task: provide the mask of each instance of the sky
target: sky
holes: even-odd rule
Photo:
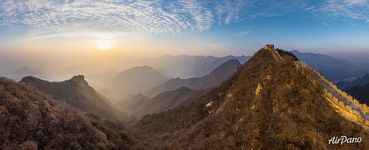
[[[39,64],[43,64],[53,61],[64,63],[66,59],[73,61],[93,62],[97,63],[105,61],[143,57],[186,54],[191,55],[212,55],[216,56],[233,55],[251,55],[266,43],[272,43],[283,49],[330,54],[340,56],[345,55],[353,58],[365,54],[369,55],[369,0],[237,0],[153,0],[149,1],[141,0],[0,0],[0,56],[10,59],[12,54],[18,59],[34,61],[39,59]]]
[[[83,49],[94,49],[98,48],[105,49],[114,47],[123,51],[146,51],[142,53],[171,53],[175,54],[182,53],[194,53],[219,55],[228,53],[235,54],[250,53],[265,43],[273,43],[287,49],[298,49],[316,51],[364,51],[369,45],[369,0],[327,0],[323,1],[293,0],[278,1],[274,0],[222,0],[218,1],[202,0],[155,0],[151,1],[137,0],[12,0],[0,0],[0,37],[2,45],[23,45],[39,49],[43,48],[52,50],[54,44],[59,45],[58,49],[76,48]]]

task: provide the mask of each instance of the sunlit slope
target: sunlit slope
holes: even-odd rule
[[[369,138],[369,131],[362,120],[360,122],[361,115],[356,114],[354,110],[344,106],[345,108],[335,103],[329,95],[329,89],[316,77],[314,72],[306,68],[292,53],[279,49],[275,49],[271,46],[266,46],[258,51],[233,77],[189,106],[177,108],[173,110],[153,115],[146,116],[134,126],[157,138],[159,143],[171,148],[220,149],[228,148],[239,149],[338,149],[368,149],[369,143],[366,139],[359,144],[329,145],[328,140],[336,136],[361,137],[365,139]],[[356,104],[356,101],[349,101],[357,105],[356,109],[364,111],[366,106]],[[341,94],[338,89],[332,88],[334,92]]]
[[[337,112],[345,118],[352,121],[365,126],[369,126],[369,108],[366,104],[361,104],[358,100],[354,98],[345,92],[341,90],[335,85],[331,82],[327,80],[327,79],[314,69],[302,62],[298,62],[295,64],[302,67],[304,73],[310,78],[312,82],[314,82],[318,81],[319,84],[324,87],[324,95],[328,101],[329,101],[331,106],[334,107]]]

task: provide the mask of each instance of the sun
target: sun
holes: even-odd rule
[[[113,40],[109,39],[100,39],[102,40],[98,40],[97,43],[98,47],[102,50],[108,50],[112,48],[113,46]]]

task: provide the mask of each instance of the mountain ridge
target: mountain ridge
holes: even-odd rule
[[[363,149],[369,146],[367,140],[359,144],[329,145],[327,140],[335,136],[345,135],[364,138],[369,137],[369,132],[365,124],[355,120],[351,120],[347,115],[354,115],[354,118],[360,119],[361,117],[345,111],[337,104],[333,103],[331,98],[326,95],[325,88],[311,75],[311,71],[305,69],[291,52],[275,49],[270,44],[261,49],[234,75],[220,86],[213,89],[204,96],[189,106],[180,107],[162,113],[146,116],[134,125],[151,136],[157,137],[159,141],[166,141],[165,145],[170,148],[218,149],[229,147],[236,149],[250,148],[257,149],[267,149],[272,147],[276,149],[349,149],[356,148]]]
[[[59,82],[51,82],[34,77],[30,76],[25,77],[19,82],[30,86],[34,87],[39,90],[49,94],[55,97],[58,101],[64,102],[73,106],[83,111],[95,113],[97,115],[101,115],[108,118],[115,119],[125,119],[129,120],[129,117],[119,113],[119,110],[106,98],[95,91],[87,82],[82,75],[78,75],[71,78],[71,79]],[[121,118],[120,115],[125,116]]]
[[[176,55],[174,56],[165,56],[154,58],[151,61],[150,66],[152,66],[159,69],[160,72],[166,73],[167,76],[173,78],[182,78],[184,79],[200,77],[204,76],[208,74],[218,66],[222,64],[231,59],[235,59],[237,60],[242,64],[246,62],[250,57],[248,56],[243,55],[239,56],[234,56],[230,55],[221,57],[211,56],[203,56],[181,55]]]
[[[53,96],[22,83],[17,83],[13,81],[0,77],[0,139],[0,145],[1,149],[85,149],[127,149],[135,145],[136,141],[133,135],[130,134],[125,126],[119,122],[113,122],[89,113],[85,113],[58,100],[53,98]]]
[[[176,107],[187,105],[195,101],[202,96],[208,91],[206,90],[193,90],[189,88],[185,87],[181,87],[177,89],[172,91],[166,91],[161,93],[154,97],[150,98],[147,97],[142,94],[138,94],[132,99],[127,102],[120,103],[122,111],[126,112],[139,118],[140,118],[145,115],[150,114],[158,113],[175,108]]]
[[[347,93],[348,93],[359,100],[359,101],[364,103],[368,105],[369,105],[369,84],[368,80],[365,80],[366,79],[368,79],[368,75],[366,75],[363,79],[367,82],[363,82],[359,84],[357,84],[347,88]]]
[[[216,86],[220,84],[224,81],[226,80],[242,66],[239,62],[238,60],[232,59],[231,59],[222,64],[218,66],[212,71],[208,74],[202,77],[197,78],[179,79],[181,78],[172,79],[154,88],[147,92],[145,93],[150,97],[152,97],[166,91],[172,91],[181,87],[187,87],[193,90],[207,89]]]
[[[298,50],[294,50],[291,52],[299,58],[299,59],[303,61],[310,66],[314,67],[316,69],[324,75],[331,81],[334,82],[342,80],[349,78],[356,77],[363,75],[366,71],[361,67],[360,66],[355,64],[350,61],[343,59],[317,53],[305,53],[297,51]]]

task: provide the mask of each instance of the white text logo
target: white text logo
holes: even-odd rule
[[[340,137],[332,137],[332,138],[328,140],[329,144],[341,144],[341,145],[346,143],[349,144],[355,143],[359,143],[363,140],[362,139],[361,137],[351,137],[351,138],[346,136],[342,136]]]

